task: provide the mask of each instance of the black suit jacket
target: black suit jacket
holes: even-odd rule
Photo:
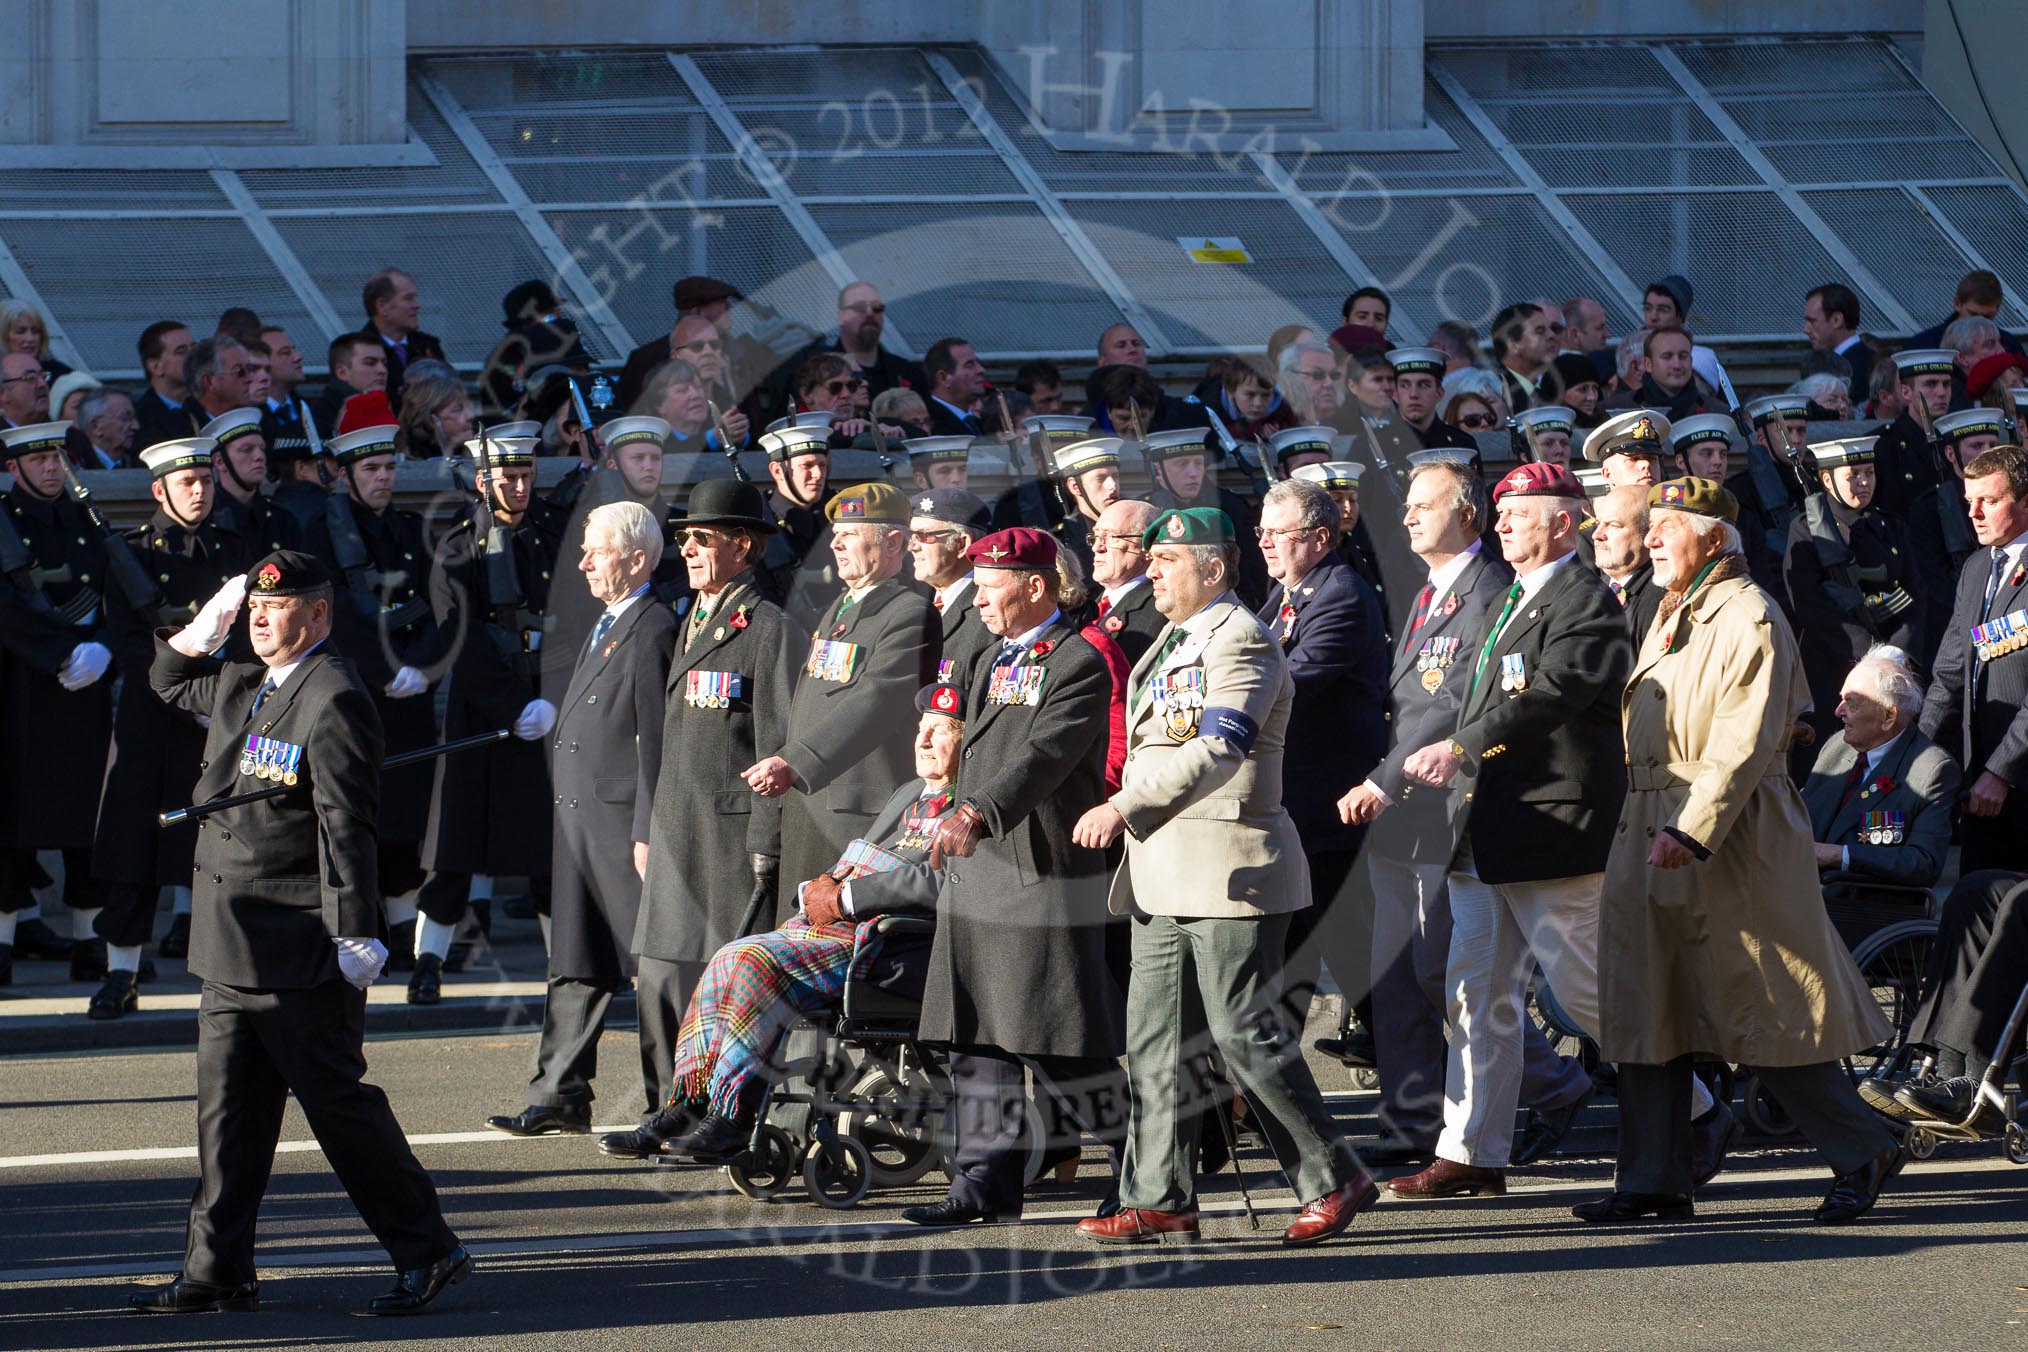
[[[1369,837],[1373,848],[1386,857],[1414,862],[1449,861],[1457,844],[1448,806],[1455,790],[1431,788],[1411,782],[1401,769],[1411,754],[1453,733],[1479,643],[1512,578],[1512,571],[1496,552],[1482,547],[1432,609],[1423,626],[1394,645],[1389,675],[1391,742],[1387,755],[1367,776],[1394,802],[1374,823]],[[1428,671],[1438,672],[1434,690],[1424,682]]]
[[[1126,656],[1130,670],[1153,645],[1168,623],[1154,605],[1152,584],[1143,577],[1098,623],[1100,628],[1114,639]]]
[[[1001,640],[987,629],[975,604],[977,596],[976,581],[956,597],[949,608],[939,613],[943,652],[938,665],[938,679],[955,683],[961,689],[967,688],[974,665],[982,653],[997,651]]]
[[[1340,821],[1336,801],[1364,780],[1386,751],[1388,644],[1377,595],[1340,557],[1328,554],[1292,592],[1277,583],[1258,617],[1281,644],[1295,689],[1283,761],[1283,801],[1308,851],[1357,849],[1365,831]]]
[[[659,778],[668,670],[677,638],[677,620],[650,592],[632,603],[598,642],[583,644],[565,692],[557,702],[558,718],[552,733],[551,773],[554,816],[550,974],[618,986],[628,974],[628,954],[635,932],[642,882],[633,865],[633,845],[649,843],[654,790]]]
[[[1466,754],[1452,810],[1463,840],[1469,842],[1477,875],[1487,883],[1538,881],[1603,871],[1627,789],[1620,705],[1633,662],[1623,610],[1600,575],[1574,558],[1563,564],[1534,596],[1517,605],[1493,645],[1474,689],[1471,670],[1506,601],[1504,597],[1489,606],[1487,625],[1465,646],[1466,690],[1455,738]],[[1518,654],[1523,665],[1524,689],[1502,690],[1502,658]]]
[[[202,804],[270,784],[243,771],[246,739],[253,735],[301,749],[295,787],[275,798],[219,811],[201,822],[195,860],[189,969],[209,982],[258,989],[303,989],[342,979],[333,939],[383,937],[376,826],[382,752],[381,728],[371,699],[345,660],[320,647],[309,654],[255,714],[251,706],[268,670],[263,664],[187,658],[167,645],[168,630],[158,630],[149,680],[156,695],[176,709],[212,718],[193,800]]]
[[[1651,565],[1643,563],[1629,575],[1624,584],[1624,611],[1631,647],[1637,653],[1658,611],[1665,589],[1655,582]]]
[[[930,434],[935,436],[982,435],[982,429],[979,418],[974,414],[969,421],[961,417],[951,408],[935,397],[925,394],[924,399],[929,411],[930,425]]]
[[[2011,812],[2028,799],[2028,691],[2028,649],[2015,650],[1985,662],[1979,661],[1969,639],[1971,629],[1981,624],[1981,605],[1992,568],[1991,551],[1981,548],[1967,560],[1959,576],[1953,607],[1934,665],[1920,723],[1922,734],[1956,753],[1968,779],[1990,770],[2011,786],[2006,806]],[[1985,615],[1989,621],[2028,608],[2028,567],[2008,568]]]
[[[190,437],[202,423],[193,425],[189,412],[182,403],[170,403],[150,387],[133,400],[137,423],[135,446],[137,451],[145,450],[162,441]]]
[[[370,323],[360,331],[362,336],[374,338],[381,343],[388,374],[386,389],[391,406],[399,411],[407,366],[417,361],[426,359],[447,360],[443,346],[437,337],[420,330],[411,333],[406,340],[407,357],[403,357],[400,350]]]

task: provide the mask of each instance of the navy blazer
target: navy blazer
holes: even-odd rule
[[[1386,753],[1389,650],[1380,603],[1373,589],[1336,552],[1327,555],[1292,591],[1277,583],[1258,617],[1281,644],[1295,688],[1283,768],[1283,802],[1308,850],[1356,850],[1365,832],[1340,820],[1335,803],[1349,790],[1362,782]],[[1286,621],[1281,617],[1285,606],[1293,613]]]

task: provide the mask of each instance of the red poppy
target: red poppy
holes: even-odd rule
[[[748,612],[744,606],[735,611],[729,622],[731,627],[735,630],[742,630],[748,626]]]
[[[1032,652],[1037,657],[1046,656],[1053,648],[1053,643],[1047,640],[1042,640],[1033,645]]]
[[[1884,793],[1891,792],[1896,786],[1895,781],[1890,777],[1883,774],[1875,781],[1874,788],[1876,792]]]
[[[1106,620],[1104,626],[1105,630],[1110,633],[1118,633],[1124,628],[1124,622],[1119,616],[1109,616]]]

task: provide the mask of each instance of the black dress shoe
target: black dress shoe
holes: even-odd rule
[[[1893,1094],[1895,1104],[1904,1109],[1907,1120],[1917,1123],[1938,1122],[1956,1125],[1970,1117],[1977,1097],[1978,1080],[1968,1075],[1905,1084]],[[1981,1113],[1981,1117],[1993,1117],[1993,1110],[1989,1106]]]
[[[92,938],[76,940],[69,951],[70,965],[70,981],[75,982],[86,982],[102,980],[107,976],[105,943],[103,939]]]
[[[1510,1166],[1530,1165],[1555,1153],[1572,1128],[1578,1116],[1594,1097],[1595,1090],[1588,1085],[1579,1097],[1563,1107],[1530,1111],[1525,1125],[1510,1147]]]
[[[58,936],[41,917],[34,917],[18,923],[13,945],[16,955],[24,959],[57,960],[69,958],[74,950],[74,942]]]
[[[1721,1172],[1729,1154],[1744,1139],[1746,1127],[1724,1102],[1720,1101],[1693,1123],[1692,1158],[1693,1190],[1701,1189]]]
[[[1312,1044],[1316,1050],[1339,1061],[1349,1069],[1377,1069],[1377,1049],[1372,1032],[1361,1025],[1355,1025],[1344,1037],[1319,1038]]]
[[[440,1003],[443,966],[443,961],[433,954],[426,953],[417,956],[407,989],[407,1003],[414,1005],[435,1005]]]
[[[1356,1151],[1362,1162],[1370,1166],[1425,1166],[1434,1159],[1434,1143],[1422,1144],[1391,1133],[1378,1138],[1369,1144],[1355,1144]]]
[[[200,1282],[180,1276],[171,1282],[128,1297],[129,1306],[143,1314],[175,1314],[226,1311],[251,1311],[257,1308],[258,1282],[223,1285]]]
[[[446,1256],[430,1266],[398,1272],[396,1286],[390,1291],[371,1300],[365,1313],[374,1316],[414,1314],[430,1304],[445,1287],[462,1282],[473,1270],[472,1258],[465,1246],[459,1244]]]
[[[108,972],[106,981],[91,998],[87,1008],[88,1017],[94,1020],[111,1020],[136,1011],[138,1007],[137,979],[135,973],[120,971]]]
[[[12,944],[0,945],[0,986],[11,986],[12,982],[14,950]]]
[[[1694,1204],[1689,1194],[1648,1194],[1616,1191],[1603,1198],[1573,1207],[1571,1213],[1579,1219],[1592,1223],[1624,1223],[1644,1221],[1650,1218],[1666,1221],[1688,1220],[1694,1217]]]
[[[1003,1217],[998,1213],[979,1209],[969,1204],[948,1197],[936,1203],[906,1208],[900,1214],[902,1219],[916,1225],[926,1227],[952,1227],[977,1223],[992,1223],[1019,1217]]]
[[[488,1118],[485,1125],[489,1128],[518,1138],[553,1134],[588,1134],[590,1127],[590,1109],[588,1104],[557,1106],[531,1105],[516,1115],[497,1115]]]
[[[1883,1189],[1906,1166],[1909,1156],[1904,1146],[1897,1143],[1884,1150],[1858,1169],[1837,1177],[1825,1200],[1814,1213],[1813,1220],[1823,1224],[1844,1224],[1855,1220],[1873,1207]]]
[[[598,1144],[601,1153],[615,1158],[648,1159],[661,1152],[665,1143],[687,1132],[701,1120],[686,1102],[661,1107],[646,1123],[631,1131],[608,1133],[600,1137]]]
[[[173,915],[171,924],[158,945],[158,955],[167,959],[182,959],[187,957],[190,937],[191,917],[188,913]]]
[[[708,1112],[694,1128],[667,1141],[664,1148],[667,1153],[707,1163],[716,1163],[731,1159],[747,1150],[752,1134],[752,1124],[713,1112]]]

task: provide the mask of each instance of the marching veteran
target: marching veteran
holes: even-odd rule
[[[1619,1065],[1620,1153],[1614,1193],[1573,1210],[1592,1223],[1688,1218],[1693,1184],[1689,1114],[1693,1057],[1753,1065],[1838,1176],[1815,1220],[1847,1223],[1864,1213],[1906,1161],[1904,1150],[1861,1102],[1838,1061],[1886,1038],[1889,1030],[1822,905],[1809,819],[1783,760],[1794,723],[1810,697],[1795,641],[1774,599],[1748,577],[1732,494],[1709,480],[1685,477],[1652,488],[1648,548],[1665,595],[1621,702],[1630,788],[1608,861],[1600,926],[1600,1053]]]
[[[851,841],[832,869],[798,885],[798,914],[777,930],[731,940],[713,956],[682,1020],[674,1062],[675,1094],[649,1129],[668,1138],[665,1151],[708,1163],[726,1159],[744,1150],[753,1130],[771,1055],[798,1018],[838,1006],[851,969],[870,965],[878,950],[869,922],[883,914],[933,914],[942,874],[929,863],[932,840],[953,809],[952,787],[964,734],[962,699],[958,688],[947,683],[927,686],[915,698],[920,717],[911,748],[917,777],[896,789],[863,837]]]
[[[1216,509],[1191,508],[1161,513],[1146,534],[1155,604],[1170,622],[1161,640],[1134,668],[1128,695],[1129,750],[1120,791],[1082,817],[1073,836],[1079,845],[1104,849],[1126,834],[1125,862],[1113,879],[1110,909],[1132,917],[1132,976],[1127,999],[1127,1042],[1133,1106],[1116,1214],[1080,1221],[1079,1230],[1101,1244],[1141,1243],[1199,1231],[1193,1172],[1201,1105],[1185,1066],[1210,1049],[1185,1036],[1186,981],[1196,981],[1214,1046],[1254,1107],[1303,1208],[1283,1236],[1284,1245],[1312,1244],[1342,1231],[1379,1191],[1332,1123],[1291,1028],[1277,1014],[1290,913],[1311,903],[1306,863],[1294,824],[1282,804],[1282,762],[1295,688],[1280,647],[1233,593],[1239,551],[1230,519]]]

